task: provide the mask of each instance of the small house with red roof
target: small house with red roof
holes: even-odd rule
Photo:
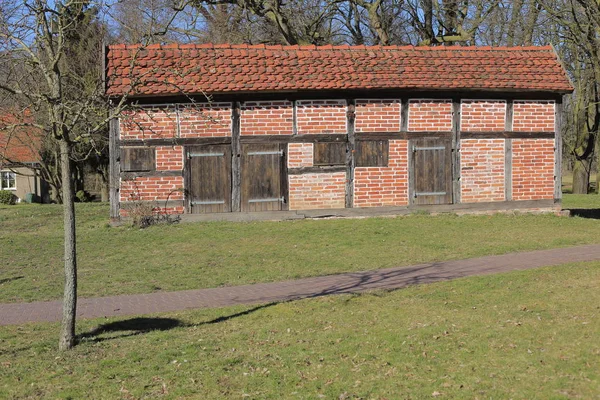
[[[40,136],[34,133],[34,129],[24,128],[22,121],[12,114],[5,113],[0,116],[0,190],[6,190],[12,192],[18,201],[24,201],[49,202],[49,185],[40,177],[39,170],[41,140]]]
[[[554,210],[561,208],[561,123],[562,97],[574,89],[552,47],[424,47],[191,45],[109,45],[106,56],[106,93],[116,101],[125,97],[132,107],[111,124],[111,217],[116,219],[128,213],[128,204],[150,203],[168,213],[234,215],[239,212],[288,211],[281,216],[307,216],[397,214],[420,208],[433,211]]]

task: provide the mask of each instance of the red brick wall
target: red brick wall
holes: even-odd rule
[[[172,138],[177,137],[177,114],[175,108],[142,108],[124,113],[120,120],[120,140],[137,139],[143,139]]]
[[[362,99],[355,100],[355,132],[400,132],[401,106],[400,100],[388,99],[390,100]]]
[[[183,177],[138,177],[134,179],[121,180],[120,199],[121,202],[134,201],[154,201],[179,200],[183,200],[183,192],[179,189],[183,189]]]
[[[297,133],[302,134],[347,133],[347,109],[345,100],[302,100],[297,102]]]
[[[541,131],[554,132],[555,128],[555,105],[554,101],[515,101],[513,107],[513,131]]]
[[[288,146],[288,168],[308,167],[313,166],[314,159],[313,148],[313,143],[289,143]]]
[[[157,146],[156,149],[156,171],[173,170],[182,170],[184,161],[183,148],[182,146]]]
[[[169,214],[171,215],[176,214],[182,214],[186,211],[183,206],[177,207],[166,207],[158,206],[153,208],[153,214]],[[128,217],[130,214],[130,207],[134,207],[133,203],[124,203],[122,208],[120,209],[120,213],[121,217]]]
[[[346,172],[338,172],[336,173],[315,173],[289,176],[289,210],[326,209],[345,208],[345,194]]]
[[[180,137],[216,137],[231,136],[231,103],[227,102],[219,103],[198,103],[191,107],[181,107],[179,112],[180,116]]]
[[[461,144],[461,202],[465,203],[480,202],[501,201],[505,200],[505,139],[462,139]]]
[[[506,101],[476,100],[463,100],[461,106],[461,130],[468,131],[504,131],[506,119]]]
[[[242,105],[241,114],[241,135],[291,135],[293,132],[293,109],[291,101],[263,101],[259,102],[246,102]]]
[[[355,167],[354,194],[354,207],[402,206],[408,205],[408,141],[402,140],[389,140],[389,160],[388,167]]]
[[[554,196],[554,139],[512,139],[512,190],[513,200],[525,200],[552,199]]]
[[[420,100],[414,99],[409,101],[409,114],[408,127],[409,131],[448,131],[452,130],[452,104],[451,100]]]

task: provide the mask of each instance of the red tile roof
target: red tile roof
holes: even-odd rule
[[[42,138],[41,134],[35,134],[36,128],[20,126],[22,119],[14,116],[5,114],[0,116],[0,165],[4,164],[19,163],[32,163],[39,162],[40,158],[39,154],[42,142]]]
[[[573,88],[552,47],[417,47],[319,46],[214,45],[177,44],[173,45],[151,45],[144,48],[137,45],[109,45],[107,56],[107,94],[113,96],[124,95],[173,95],[182,94],[279,91],[364,89],[481,90],[570,92]]]

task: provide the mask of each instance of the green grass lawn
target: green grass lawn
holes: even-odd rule
[[[558,217],[553,215],[429,216],[421,214],[395,218],[384,218],[237,223],[217,222],[155,226],[144,230],[127,227],[112,228],[107,224],[108,208],[107,204],[78,204],[79,294],[83,297],[179,290],[272,281],[343,272],[374,269],[527,250],[600,242],[600,223],[595,219]],[[58,299],[62,293],[62,222],[61,207],[54,205],[0,206],[0,242],[2,246],[0,261],[0,302],[13,302]],[[564,207],[600,208],[600,197],[565,195]]]
[[[251,308],[244,307],[165,314],[145,321],[148,331],[154,324],[165,329],[142,333],[116,318],[80,322],[79,331],[85,337],[74,350],[64,353],[57,352],[58,324],[35,324],[0,328],[0,398],[123,399],[153,398],[248,399],[456,399],[522,399],[599,398],[600,387],[600,263],[584,263],[480,277],[473,277],[390,292],[326,297]]]

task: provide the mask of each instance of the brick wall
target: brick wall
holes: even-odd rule
[[[513,200],[525,200],[552,199],[554,196],[554,139],[512,139],[512,188]]]
[[[505,165],[505,139],[463,139],[461,142],[461,202],[465,203],[480,202],[501,201],[505,201],[505,177],[504,173]]]
[[[259,102],[246,102],[242,105],[241,112],[241,135],[291,135],[293,132],[293,109],[291,101],[263,101]]]
[[[515,101],[513,107],[513,131],[541,131],[554,132],[555,128],[555,105],[554,101]]]
[[[345,208],[345,194],[346,172],[339,172],[337,173],[315,173],[289,176],[289,210],[324,209]]]
[[[178,170],[182,170],[184,162],[183,147],[181,146],[157,146],[156,149],[156,171]]]
[[[179,111],[180,125],[180,137],[184,138],[189,137],[216,137],[231,136],[231,103],[227,102],[219,103],[198,103],[191,107],[181,107]]]
[[[134,201],[152,201],[183,200],[183,192],[179,189],[183,189],[183,177],[138,177],[133,179],[121,180],[120,199],[121,202]]]
[[[345,100],[302,100],[297,102],[297,134],[315,134],[338,133],[347,133],[347,109]]]
[[[165,139],[177,137],[177,114],[175,108],[144,108],[125,112],[120,119],[120,140],[161,139]]]
[[[288,146],[288,168],[309,167],[313,166],[313,161],[314,157],[313,150],[313,143],[289,143]]]
[[[506,101],[476,100],[463,100],[461,106],[461,130],[468,131],[504,131],[506,119]]]
[[[389,140],[389,158],[388,167],[355,167],[354,194],[354,207],[403,206],[408,204],[408,141],[402,140]]]
[[[355,102],[355,132],[396,132],[400,131],[401,124],[401,102],[397,99],[382,100],[370,99],[357,99]]]
[[[415,100],[409,101],[409,110],[408,131],[448,131],[452,130],[452,104],[451,100]]]

